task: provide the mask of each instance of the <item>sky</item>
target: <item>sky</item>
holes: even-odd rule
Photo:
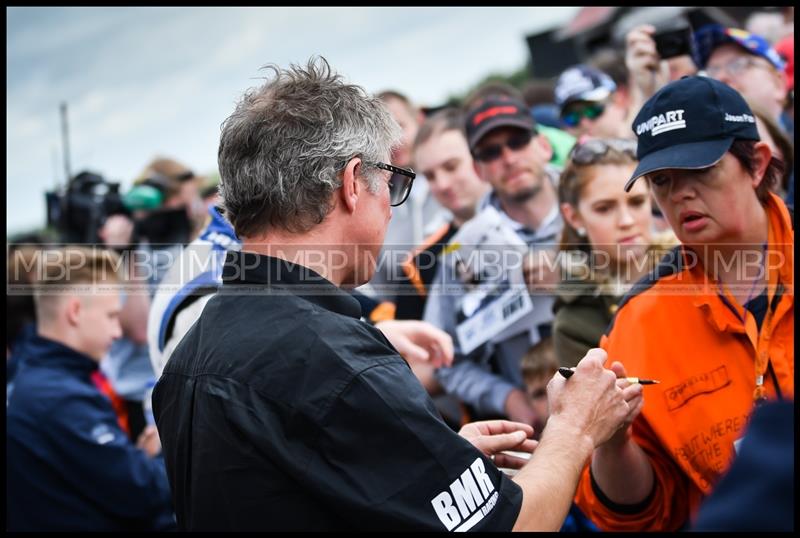
[[[304,64],[312,54],[323,55],[342,76],[372,93],[394,88],[421,106],[441,106],[451,95],[461,94],[490,73],[512,73],[530,58],[524,36],[560,26],[574,17],[578,7],[314,8],[117,8],[7,7],[7,234],[42,228],[46,223],[44,193],[65,181],[59,104],[68,104],[70,166],[73,174],[87,169],[121,184],[124,193],[150,160],[159,155],[175,158],[202,175],[214,172],[221,124],[233,110],[236,102],[246,89],[260,84],[263,64]]]

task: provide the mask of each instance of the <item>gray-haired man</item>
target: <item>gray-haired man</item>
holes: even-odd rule
[[[445,530],[533,528],[557,530],[567,513],[583,462],[595,446],[611,436],[630,412],[637,389],[618,389],[613,372],[602,369],[603,352],[591,351],[568,382],[555,377],[549,386],[553,413],[535,455],[511,481],[494,465],[518,467],[525,461],[499,452],[508,449],[533,451],[530,426],[503,421],[467,424],[457,436],[444,422],[406,363],[378,330],[361,321],[359,303],[341,289],[364,283],[371,277],[393,205],[407,198],[413,171],[398,171],[410,180],[391,185],[389,156],[400,130],[382,105],[357,86],[344,83],[324,61],[311,61],[306,68],[277,69],[264,85],[247,92],[223,127],[219,152],[222,194],[226,214],[242,241],[242,252],[228,252],[222,288],[175,350],[155,390],[153,407],[160,432],[180,529],[282,530],[399,529]]]

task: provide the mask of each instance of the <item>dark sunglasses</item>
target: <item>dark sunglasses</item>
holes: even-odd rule
[[[366,164],[381,169],[392,172],[392,175],[389,180],[388,184],[390,192],[390,205],[394,207],[403,204],[407,199],[412,187],[416,174],[412,169],[401,168],[381,162],[365,163]]]
[[[509,137],[503,144],[494,144],[478,148],[473,151],[473,157],[476,161],[487,163],[495,160],[501,156],[504,146],[513,151],[517,151],[527,146],[532,138],[537,134],[535,131],[523,131]]]
[[[569,155],[569,159],[574,163],[580,165],[589,165],[594,164],[608,153],[610,148],[620,153],[626,154],[636,161],[637,157],[636,152],[637,144],[635,141],[626,139],[590,139],[584,142],[575,144]]]
[[[565,112],[562,116],[562,120],[568,127],[577,127],[580,123],[583,117],[593,120],[597,118],[603,114],[606,106],[602,103],[594,103],[579,108],[577,107]]]

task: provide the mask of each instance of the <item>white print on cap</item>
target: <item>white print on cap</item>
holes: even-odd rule
[[[748,114],[744,113],[740,115],[732,115],[726,112],[725,117],[725,121],[731,122],[735,122],[744,123],[744,122],[751,123],[756,123],[754,117]]]
[[[449,489],[442,492],[432,499],[431,503],[438,517],[448,531],[463,532],[468,530],[480,521],[494,508],[499,495],[486,472],[483,460],[479,457],[455,480],[450,484]]]
[[[638,137],[650,130],[652,136],[656,136],[664,132],[686,128],[686,123],[683,117],[684,109],[678,109],[665,112],[665,113],[653,116],[645,122],[639,124],[636,128],[636,133]]]

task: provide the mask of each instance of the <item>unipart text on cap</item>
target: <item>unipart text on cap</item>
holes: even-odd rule
[[[648,131],[651,131],[651,136],[655,136],[664,132],[685,128],[686,124],[683,118],[684,109],[672,110],[662,114],[655,115],[646,121],[636,126],[636,136],[640,136]]]

